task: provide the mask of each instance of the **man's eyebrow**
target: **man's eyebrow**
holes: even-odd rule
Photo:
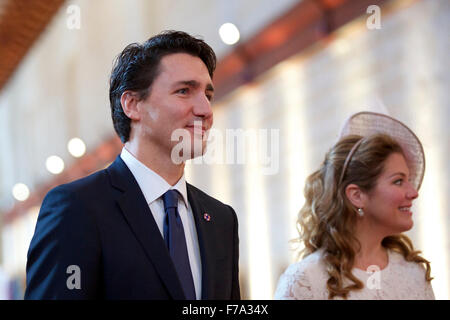
[[[175,87],[181,85],[190,86],[188,87],[197,88],[201,85],[200,84],[198,81],[193,80],[181,80],[183,81],[179,81],[175,82],[173,86]],[[211,83],[207,84],[206,89],[208,91],[214,91],[214,88]]]

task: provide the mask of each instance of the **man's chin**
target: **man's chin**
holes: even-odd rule
[[[171,157],[174,164],[180,164],[192,159],[200,157],[204,155],[206,151],[206,141],[198,140],[191,140],[190,144],[179,143],[175,145],[172,149]]]
[[[191,159],[197,158],[202,156],[205,154],[206,150],[206,143],[202,142],[198,143],[194,143],[192,146],[191,151],[192,149],[191,155]]]

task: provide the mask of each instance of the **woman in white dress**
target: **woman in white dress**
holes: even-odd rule
[[[303,260],[289,266],[279,280],[274,299],[435,299],[431,284],[430,263],[415,250],[410,239],[402,233],[413,227],[411,207],[423,178],[425,162],[422,146],[416,136],[403,124],[392,118],[379,114],[364,112],[355,115],[348,120],[341,134],[341,138],[327,154],[321,168],[308,177],[305,188],[305,203],[299,214],[297,225],[300,235],[298,240],[304,244]]]

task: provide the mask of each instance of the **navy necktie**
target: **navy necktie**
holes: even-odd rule
[[[189,260],[185,236],[183,225],[178,210],[178,192],[175,190],[169,190],[163,195],[164,209],[166,214],[164,222],[164,238],[176,270],[187,300],[195,300],[196,298],[195,289],[191,270]]]

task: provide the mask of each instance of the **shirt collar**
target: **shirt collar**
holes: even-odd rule
[[[165,192],[171,189],[177,190],[181,195],[186,207],[188,207],[186,183],[184,173],[177,183],[172,186],[158,174],[146,166],[132,155],[124,146],[120,155],[120,156],[132,173],[142,192],[148,204],[149,204],[161,197]]]

